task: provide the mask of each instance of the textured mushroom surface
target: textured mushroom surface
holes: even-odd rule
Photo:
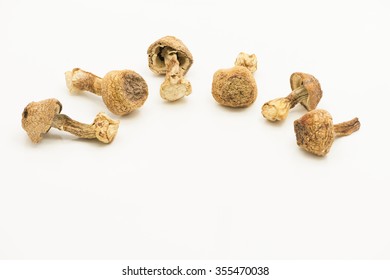
[[[327,111],[323,110],[316,110],[307,113],[299,119],[294,121],[294,128],[296,135],[297,145],[305,150],[317,155],[322,156],[326,155],[329,151],[333,143],[335,137],[333,129],[333,122],[332,117]]]
[[[236,66],[229,69],[223,69],[216,71],[213,78],[212,89],[212,94],[215,100],[222,105],[230,107],[246,107],[252,104],[256,100],[257,94],[257,87],[256,82],[253,76],[251,71],[246,68],[242,66]]]
[[[144,79],[137,73],[131,70],[115,70],[108,73],[102,78],[99,77],[91,73],[75,67],[73,70],[65,73],[67,87],[71,93],[80,93],[84,91],[88,91],[102,97],[104,102],[109,110],[116,115],[126,115],[143,105],[148,96],[148,87]]]
[[[62,106],[60,102],[56,99],[47,99],[42,101],[29,103],[25,108],[22,114],[22,127],[27,133],[32,142],[37,143],[41,141],[43,134],[47,133],[50,129],[53,122],[54,118],[57,114],[61,112]]]
[[[129,70],[123,70],[121,71],[111,71],[104,76],[102,86],[102,93],[103,100],[109,110],[115,114],[120,115],[125,115],[142,106],[148,97],[148,87],[144,79],[140,75],[133,71]]]
[[[319,156],[325,156],[330,150],[335,138],[341,136],[347,136],[360,129],[360,122],[357,117],[352,120],[334,125],[332,117],[327,111],[320,109],[316,109],[307,113],[299,119],[294,121],[294,129],[298,146],[309,152]]]

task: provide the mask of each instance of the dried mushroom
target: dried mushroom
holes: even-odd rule
[[[52,127],[68,132],[81,138],[94,139],[95,138],[104,143],[110,143],[114,138],[117,132],[119,125],[119,121],[113,120],[103,113],[99,113],[95,118],[94,122],[90,125],[81,123],[73,120],[66,115],[60,113],[62,109],[62,104],[56,99],[49,99],[38,102],[30,102],[25,108],[22,114],[22,127],[27,133],[32,142],[36,143],[40,142],[44,134],[46,134],[50,129]]]
[[[241,52],[236,59],[234,67],[227,69],[220,69],[214,73],[212,85],[212,94],[215,100],[221,105],[231,107],[246,107],[254,103],[257,97],[257,86],[253,74],[257,69],[257,57],[253,54],[251,55]]]
[[[182,41],[172,36],[167,36],[158,40],[151,45],[149,47],[147,51],[149,68],[156,74],[165,75],[165,80],[160,89],[160,94],[162,98],[168,101],[175,101],[191,94],[192,90],[190,82],[183,77],[185,75],[193,63],[193,58],[191,53]]]
[[[327,111],[319,109],[317,109],[307,113],[299,119],[294,121],[294,128],[296,135],[297,145],[305,150],[318,156],[325,156],[329,151],[335,138],[336,137],[349,135],[360,129],[360,123],[357,117],[349,121],[334,125],[333,124],[332,116]]]
[[[102,78],[78,68],[74,68],[73,70],[65,73],[67,87],[71,93],[79,93],[83,91],[89,91],[99,96],[102,96],[104,102],[109,110],[116,115],[125,115],[142,106],[148,97],[148,87],[144,79],[140,75],[133,71],[129,70],[118,70],[109,72]]]
[[[274,99],[265,103],[262,107],[262,114],[267,120],[272,121],[277,121],[284,120],[288,115],[290,109],[295,107],[299,103],[305,107],[309,111],[314,110],[318,104],[322,97],[322,92],[320,84],[317,79],[313,76],[309,74],[302,73],[296,72],[291,75],[290,80],[291,89],[293,90],[287,97]]]

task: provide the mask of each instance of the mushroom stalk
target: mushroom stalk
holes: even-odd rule
[[[95,124],[90,125],[88,124],[81,123],[72,119],[66,115],[64,114],[57,114],[54,118],[52,125],[52,127],[53,127],[62,131],[66,131],[72,134],[81,138],[92,139],[96,138],[96,128]]]
[[[192,90],[191,83],[183,77],[185,75],[193,63],[193,58],[191,53],[181,40],[172,36],[166,36],[159,39],[150,45],[147,51],[148,57],[148,63],[150,70],[156,74],[163,75],[166,77],[160,88],[160,96],[165,100],[172,102],[180,99],[191,94]]]
[[[294,108],[296,105],[304,100],[306,100],[308,96],[308,93],[305,87],[304,86],[300,86],[291,92],[286,98],[290,103],[290,108]]]
[[[162,51],[161,54],[164,59],[164,63],[166,68],[166,74],[164,83],[160,86],[160,94],[163,99],[170,101],[175,101],[185,96],[187,96],[192,93],[192,88],[190,82],[184,78],[184,71],[180,67],[180,63],[177,55],[177,51],[169,47],[165,47]]]
[[[320,84],[316,78],[312,75],[298,72],[291,74],[290,83],[292,91],[287,97],[277,98],[269,101],[265,103],[262,107],[262,114],[267,120],[272,121],[280,121],[285,119],[288,115],[290,109],[295,107],[299,103],[308,111],[314,110],[322,97],[322,92]]]
[[[250,55],[246,53],[242,52],[240,52],[236,59],[235,64],[235,66],[241,66],[247,68],[253,75],[257,68],[257,58],[255,54],[252,54]]]
[[[334,125],[334,132],[336,137],[347,136],[359,130],[360,126],[360,122],[359,122],[358,118],[354,118],[354,119]]]
[[[104,143],[110,143],[114,138],[117,132],[120,122],[112,119],[102,112],[97,114],[92,125],[85,124],[78,122],[63,114],[60,114],[62,109],[62,104],[57,99],[51,98],[53,99],[48,99],[37,102],[30,102],[25,108],[22,114],[22,127],[27,133],[32,142],[37,143],[41,141],[44,134],[46,134],[53,127],[63,131],[66,131],[82,138],[91,139],[97,138],[100,141]]]
[[[99,96],[102,96],[102,78],[99,77],[89,72],[76,68],[71,71],[68,71],[65,73],[67,85],[71,93],[79,93],[83,91],[88,91],[93,93]]]
[[[162,56],[164,57],[164,62],[166,66],[167,70],[166,75],[166,80],[170,79],[169,80],[171,84],[178,84],[181,78],[182,80],[183,76],[180,70],[180,64],[177,57],[177,52],[171,49],[166,47],[162,52]]]
[[[110,143],[116,135],[120,121],[116,121],[110,118],[104,113],[99,113],[95,118],[95,119],[92,125],[81,123],[72,119],[64,114],[57,114],[55,115],[51,126],[60,130],[69,132],[70,133],[81,138],[90,139],[95,139],[95,138],[104,143]]]

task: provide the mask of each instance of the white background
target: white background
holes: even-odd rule
[[[0,259],[386,259],[390,258],[390,192],[388,123],[389,90],[390,6],[388,1],[236,1],[21,1],[0,1],[0,73],[2,104],[0,215]],[[77,66],[101,76],[110,70],[133,69],[144,77],[149,87],[149,97],[142,109],[122,118],[118,134],[112,145],[105,145],[94,141],[80,140],[69,134],[54,129],[38,144],[31,143],[21,126],[21,112],[29,102],[55,97],[62,102],[64,113],[79,121],[91,123],[99,111],[108,111],[100,98],[92,94],[70,95],[65,85],[64,72]],[[324,94],[318,108],[328,109],[336,123],[359,117],[362,129],[350,136],[336,140],[329,154],[323,158],[312,156],[297,147],[292,122],[306,112],[301,106],[294,108],[285,121],[277,124],[267,122],[260,114],[261,105],[268,100],[290,94],[289,77],[296,70],[313,74],[321,83]],[[194,64],[186,76],[194,88],[191,95],[175,103],[164,102],[158,94],[163,78],[155,75],[148,69],[146,50],[151,43],[164,35],[173,35],[183,40],[194,56]],[[247,109],[229,109],[218,105],[211,96],[212,75],[217,69],[231,67],[240,51],[257,54],[259,64],[255,76],[259,92],[257,101]]]

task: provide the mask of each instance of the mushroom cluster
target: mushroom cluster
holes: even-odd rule
[[[286,120],[290,110],[298,104],[302,105],[308,112],[300,118],[294,121],[294,129],[296,136],[297,145],[305,150],[318,156],[324,156],[329,152],[335,137],[350,135],[361,127],[357,117],[349,121],[334,125],[331,115],[326,110],[316,109],[323,95],[320,83],[313,75],[296,71],[290,77],[290,84],[292,92],[285,97],[273,99],[265,103],[261,108],[262,116],[272,122]],[[131,70],[120,70],[110,71],[102,78],[79,68],[65,72],[66,84],[71,93],[80,93],[84,91],[88,91],[102,97],[104,103],[112,113],[121,116],[126,115],[139,108],[143,105],[148,97],[148,86],[142,76]],[[52,98],[36,102],[31,102],[25,108],[22,114],[22,126],[33,143],[39,143],[43,136],[53,127],[60,130],[66,131],[81,138],[96,139],[104,143],[111,143],[118,131],[119,121],[112,119],[103,112],[97,114],[92,124],[80,123],[61,113],[62,105],[57,99]],[[191,83],[184,77],[194,62],[191,53],[181,40],[173,36],[165,36],[151,44],[147,50],[149,68],[153,73],[166,76],[160,87],[160,94],[163,99],[169,101],[175,101],[191,94],[192,90]],[[237,56],[233,67],[216,71],[213,76],[211,92],[214,99],[221,105],[234,108],[240,108],[247,107],[254,103],[258,94],[257,85],[253,75],[257,68],[257,58],[255,54],[249,54],[242,52]]]
[[[299,102],[308,112],[303,116],[294,122],[294,129],[297,141],[297,145],[305,150],[318,156],[324,156],[329,152],[334,140],[336,137],[349,135],[360,129],[360,123],[357,117],[347,122],[333,125],[332,117],[327,111],[316,108],[322,97],[322,90],[319,82],[314,76],[306,73],[297,72],[290,75],[290,84],[292,91],[288,96],[271,100],[265,103],[262,107],[262,114],[268,121],[280,121],[286,119],[290,109],[294,108]]]

